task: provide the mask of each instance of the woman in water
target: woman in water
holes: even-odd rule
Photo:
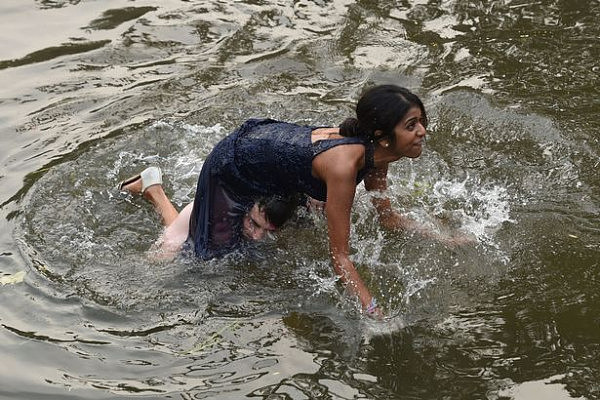
[[[381,313],[350,258],[350,223],[351,211],[357,185],[363,180],[366,190],[382,193],[372,200],[382,226],[388,229],[417,231],[429,236],[434,235],[392,209],[390,200],[383,194],[387,188],[387,173],[389,164],[403,157],[418,158],[422,151],[426,134],[427,116],[421,100],[407,89],[392,84],[371,88],[361,97],[356,106],[356,118],[349,118],[338,127],[303,126],[267,119],[254,119],[246,121],[238,129],[218,143],[205,162],[199,180],[191,214],[189,208],[180,215],[183,222],[173,221],[174,226],[185,227],[189,225],[189,231],[185,233],[179,229],[178,239],[192,242],[197,255],[203,257],[211,236],[211,217],[217,205],[230,203],[235,208],[251,210],[256,199],[277,195],[284,197],[299,193],[325,203],[324,211],[327,221],[330,252],[334,270],[352,294],[358,297],[364,309],[370,312]]]

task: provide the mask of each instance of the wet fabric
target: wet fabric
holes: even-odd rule
[[[205,259],[219,256],[231,251],[243,241],[242,228],[242,221],[245,214],[259,198],[277,195],[284,196],[295,193],[304,194],[321,201],[326,201],[326,185],[312,175],[312,160],[319,154],[338,145],[353,144],[363,144],[366,150],[365,167],[358,172],[356,184],[363,180],[365,175],[373,166],[373,145],[361,138],[354,137],[322,140],[312,143],[311,132],[318,127],[294,124],[267,119],[251,119],[242,124],[238,129],[217,144],[205,162],[199,177],[190,224],[190,238],[193,242],[196,255]]]
[[[222,256],[236,249],[243,240],[243,220],[244,216],[252,206],[253,202],[247,203],[237,201],[225,188],[218,175],[213,173],[215,160],[219,157],[219,153],[213,151],[206,160],[200,174],[196,191],[192,213],[190,219],[188,246],[193,246],[195,255],[203,259],[208,259]]]

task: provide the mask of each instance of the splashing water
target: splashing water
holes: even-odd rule
[[[600,182],[598,172],[598,1],[364,1],[226,2],[165,0],[146,6],[123,0],[100,2],[66,0],[25,2],[3,1],[6,39],[2,67],[3,188],[2,275],[27,270],[23,282],[2,286],[2,392],[10,398],[56,397],[96,398],[138,396],[228,399],[234,397],[285,398],[521,398],[541,389],[549,397],[599,397],[597,314]],[[362,275],[392,316],[388,325],[363,318],[355,304],[342,294],[329,264],[325,223],[300,221],[280,233],[262,261],[231,260],[204,264],[181,261],[150,265],[144,255],[162,229],[152,209],[141,199],[122,196],[114,187],[117,182],[156,162],[164,169],[166,190],[178,206],[190,202],[202,161],[216,142],[244,119],[255,115],[318,125],[339,122],[350,115],[362,89],[376,83],[399,83],[421,95],[431,120],[427,149],[417,161],[402,160],[391,170],[390,195],[396,209],[441,232],[461,231],[476,238],[474,246],[452,248],[406,233],[389,233],[378,228],[373,210],[359,190],[352,219],[352,252]],[[22,238],[25,250],[10,244]],[[42,26],[44,35],[26,34]],[[376,334],[366,339],[371,323]],[[13,239],[13,224],[21,230]]]
[[[462,230],[474,235],[480,241],[494,246],[493,234],[506,222],[513,222],[510,218],[510,207],[506,188],[498,185],[486,185],[481,183],[479,179],[468,177],[461,181],[451,180],[442,180],[435,183],[432,189],[432,198],[434,199],[433,210],[434,215],[443,216],[449,212],[454,220],[458,221]]]

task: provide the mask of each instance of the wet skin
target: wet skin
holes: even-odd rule
[[[425,140],[427,123],[419,107],[414,107],[409,110],[405,116],[394,128],[394,135],[395,139],[393,143],[387,139],[380,140],[385,149],[399,157],[417,158],[421,154]]]
[[[276,231],[276,228],[268,220],[265,215],[265,213],[256,203],[249,212],[244,216],[243,223],[243,233],[246,238],[253,240],[260,240],[264,238],[267,233]]]

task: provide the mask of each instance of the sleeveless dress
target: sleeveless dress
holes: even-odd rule
[[[242,226],[244,216],[258,199],[278,195],[284,196],[295,193],[304,194],[321,201],[326,201],[327,188],[323,182],[312,176],[312,160],[319,154],[338,145],[353,144],[361,144],[365,146],[365,165],[357,175],[356,184],[360,183],[368,171],[373,168],[373,144],[363,138],[349,137],[322,140],[312,143],[311,132],[318,127],[292,124],[269,119],[250,119],[242,124],[238,129],[218,143],[205,161],[200,174],[196,191],[193,209],[190,220],[189,241],[198,257],[208,259],[221,256],[238,248],[244,241]]]

